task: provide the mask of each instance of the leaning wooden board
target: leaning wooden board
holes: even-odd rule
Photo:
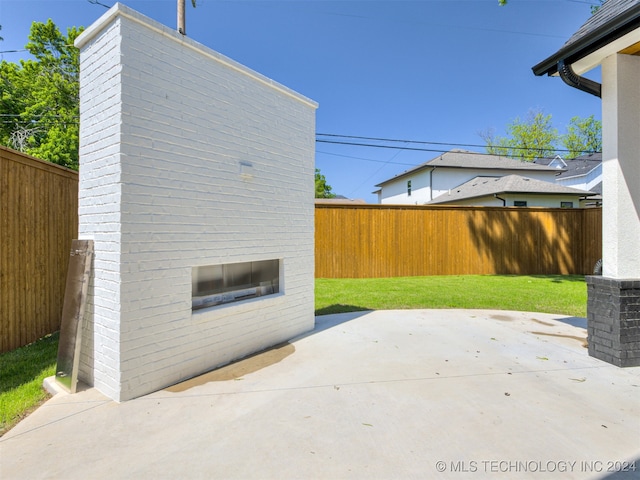
[[[56,373],[56,380],[70,392],[75,394],[77,387],[79,362],[82,334],[83,320],[94,248],[92,240],[76,240],[72,241],[62,314]]]

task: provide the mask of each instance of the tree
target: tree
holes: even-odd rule
[[[593,115],[587,118],[573,117],[567,126],[567,133],[561,136],[551,123],[551,115],[545,115],[539,111],[531,110],[525,122],[517,118],[507,127],[508,137],[496,137],[493,129],[478,133],[485,140],[487,153],[532,161],[536,158],[554,156],[557,152],[556,145],[561,144],[564,150],[560,153],[566,158],[574,158],[585,153],[600,152],[602,148],[601,131],[601,122],[595,119]]]
[[[315,198],[334,198],[336,195],[332,193],[332,187],[327,184],[325,176],[321,174],[320,169],[316,168],[315,171]]]
[[[582,154],[594,152],[600,152],[602,149],[602,129],[601,122],[592,115],[586,118],[572,117],[567,128],[567,133],[560,138],[564,149],[568,150],[567,157],[574,158]]]
[[[591,12],[592,15],[596,13],[604,3],[607,0],[599,0],[599,4],[593,5],[590,6]]]
[[[545,115],[540,111],[531,110],[528,114],[527,119],[522,122],[518,116],[507,127],[508,137],[495,137],[492,130],[480,134],[487,144],[487,153],[517,158],[528,161],[532,161],[536,158],[551,156],[555,155],[558,132],[551,124],[551,115]]]
[[[68,29],[65,37],[50,19],[46,23],[34,22],[31,27],[29,41],[25,47],[34,58],[33,60],[21,60],[19,64],[2,61],[0,65],[0,106],[3,116],[0,125],[0,143],[48,161],[78,170],[79,98],[79,52],[72,44],[83,29],[74,27]]]

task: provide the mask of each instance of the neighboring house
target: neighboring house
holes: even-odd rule
[[[622,367],[640,366],[640,344],[638,333],[640,320],[640,217],[640,92],[640,0],[607,0],[561,48],[532,68],[535,75],[559,75],[568,85],[596,96],[602,98],[602,183],[606,197],[602,212],[602,276],[587,276],[588,299],[587,306],[589,355]],[[602,85],[581,75],[597,67],[601,68]]]
[[[455,149],[445,153],[429,161],[395,176],[376,185],[379,204],[416,204],[421,205],[429,202],[457,187],[479,176],[497,177],[511,175],[518,175],[529,178],[553,183],[558,172],[556,168],[523,161],[515,160],[505,157]]]
[[[515,175],[507,175],[498,177],[479,176],[459,186],[427,203],[432,204],[467,205],[486,206],[547,207],[558,208],[575,208],[579,207],[584,198],[595,194],[591,192],[564,186],[549,182]]]
[[[591,196],[585,201],[581,202],[581,206],[598,206],[602,204],[602,153],[594,153],[577,157],[572,159],[564,160],[560,157],[536,159],[533,163],[544,165],[551,167],[557,168],[562,171],[555,179],[556,183],[565,186],[593,192],[598,195]]]

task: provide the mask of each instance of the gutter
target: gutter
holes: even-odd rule
[[[636,29],[640,26],[640,2],[632,7],[621,12],[615,17],[606,21],[586,34],[569,44],[567,44],[554,54],[536,65],[532,68],[534,75],[541,76],[546,74],[550,76],[558,73],[558,64],[562,61],[566,64],[570,65],[596,51],[606,45]],[[591,18],[595,18],[600,13],[606,14],[607,5],[603,5],[599,11]]]
[[[435,166],[430,170],[429,175],[430,194],[430,201],[434,200],[433,199],[433,172],[436,168]]]
[[[565,63],[565,60],[560,60],[557,64],[557,70],[562,80],[570,86],[577,89],[591,94],[600,98],[601,98],[601,92],[602,88],[601,84],[587,78],[580,76],[574,72],[571,65]]]
[[[498,194],[494,194],[494,198],[495,198],[502,201],[503,202],[503,206],[506,206],[506,199],[499,197]]]

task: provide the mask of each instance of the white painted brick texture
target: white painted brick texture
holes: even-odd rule
[[[80,107],[81,130],[80,141],[79,238],[94,239],[95,256],[87,306],[87,316],[90,320],[84,330],[79,378],[114,398],[119,397],[120,336],[119,332],[120,288],[120,240],[121,236],[120,209],[120,176],[119,151],[121,107],[120,67],[120,40],[117,20],[104,28],[82,51],[80,67],[80,82],[81,86]]]
[[[88,333],[94,351],[83,354],[83,375],[111,397],[121,401],[154,391],[313,329],[314,247],[314,170],[315,104],[308,100],[118,4],[103,29],[95,28],[90,41],[81,42],[81,135],[80,236],[95,239],[96,251]],[[282,259],[283,275],[281,294],[195,312],[191,312],[191,269],[196,266],[261,260]]]

